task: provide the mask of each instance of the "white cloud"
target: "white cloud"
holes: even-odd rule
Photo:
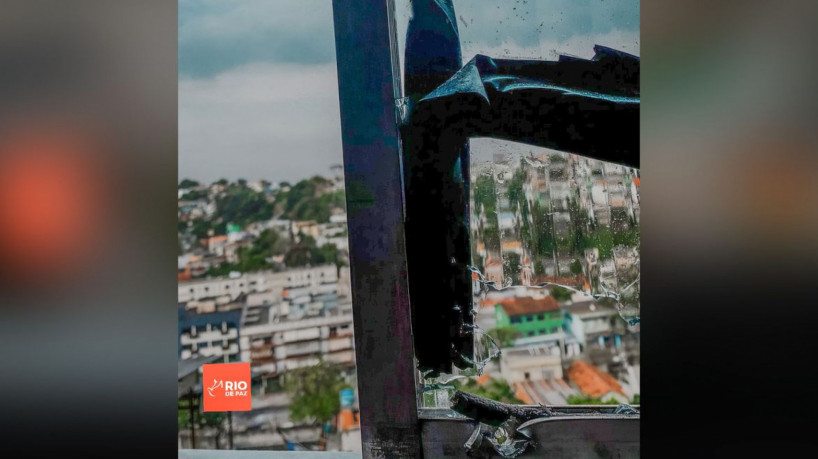
[[[315,65],[255,63],[233,69],[209,78],[182,78],[179,83],[179,175],[208,181],[223,177],[234,179],[241,177],[249,179],[293,180],[328,171],[329,165],[342,162],[336,68],[335,63]]]
[[[179,174],[202,180],[243,177],[249,179],[292,180],[327,172],[329,165],[342,162],[342,156],[331,4],[329,0],[181,0],[180,5]],[[505,0],[456,0],[456,10],[459,18],[464,60],[468,61],[476,52],[495,57],[554,59],[560,53],[591,58],[594,44],[601,44],[639,55],[638,0],[594,3],[570,0],[529,1],[516,11]],[[398,13],[400,36],[404,34],[409,11],[403,1]]]
[[[335,51],[331,0],[181,0],[179,4],[179,70],[182,75],[199,77],[210,76],[252,62],[284,62],[308,64],[328,63],[333,61]]]

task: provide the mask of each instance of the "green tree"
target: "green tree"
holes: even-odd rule
[[[284,263],[289,267],[297,267],[310,265],[334,264],[338,267],[341,263],[338,248],[333,244],[325,244],[318,248],[315,239],[308,235],[302,235],[299,243],[289,248],[285,254]]]
[[[207,198],[207,192],[200,190],[191,190],[182,196],[180,200],[188,201],[192,201]]]
[[[218,438],[224,431],[226,414],[221,412],[201,412],[197,406],[195,415],[196,423],[196,428],[200,429],[204,427],[213,427],[217,429],[217,433],[216,440],[218,449]],[[186,399],[184,404],[178,408],[177,414],[178,430],[190,429],[191,425],[190,409],[186,404],[190,402]]]
[[[516,285],[520,283],[521,265],[521,259],[519,254],[512,252],[505,254],[505,261],[504,266],[506,274],[510,277],[513,285]]]
[[[274,251],[276,245],[281,237],[279,233],[271,229],[267,229],[262,231],[253,243],[253,252],[270,256]]]
[[[572,296],[572,292],[568,289],[563,287],[557,286],[553,286],[551,290],[551,294],[556,300],[560,302],[564,302],[570,300]]]
[[[301,267],[310,264],[312,257],[312,253],[315,249],[315,247],[304,244],[297,244],[288,250],[284,257],[284,263],[289,267]]]
[[[590,246],[598,248],[600,259],[607,259],[612,257],[613,253],[614,241],[612,231],[607,227],[600,227],[594,232],[590,242]]]
[[[240,226],[244,226],[257,221],[269,220],[273,215],[273,204],[267,201],[266,197],[262,193],[258,193],[249,188],[237,187],[230,187],[224,195],[218,197],[216,201],[217,212],[214,218],[226,222],[232,222]]]
[[[186,178],[181,181],[178,186],[179,189],[190,188],[195,187],[200,185],[201,184],[197,181],[190,179]]]
[[[275,248],[281,238],[279,234],[275,231],[268,229],[261,232],[258,238],[253,242],[252,246],[243,248],[239,250],[239,271],[244,272],[269,268],[271,265],[267,260],[275,254]]]
[[[324,223],[328,222],[334,208],[345,209],[345,199],[343,190],[331,192],[333,182],[320,176],[315,176],[309,179],[302,180],[290,187],[288,191],[278,190],[274,196],[274,204],[277,214],[281,214],[290,219],[297,220],[313,220],[319,223]]]
[[[496,224],[496,214],[494,214],[494,218],[495,224],[491,224],[491,219],[483,230],[483,241],[485,244],[487,250],[495,252],[499,251],[501,247],[499,228]]]
[[[485,175],[481,175],[476,179],[474,186],[474,198],[475,204],[479,209],[479,205],[482,204],[487,218],[494,213],[496,207],[497,195],[496,186],[493,177]]]
[[[522,404],[523,402],[517,398],[514,391],[511,387],[508,382],[502,379],[490,379],[485,384],[481,385],[473,379],[469,379],[466,383],[455,382],[455,387],[463,392],[470,393],[482,397],[501,402],[512,404]]]
[[[195,219],[190,228],[190,233],[194,235],[198,239],[204,239],[209,237],[208,232],[213,229],[215,236],[224,235],[226,234],[226,224],[223,222],[213,222],[202,219]]]
[[[521,169],[517,169],[509,182],[507,190],[507,194],[510,204],[522,204],[525,200],[523,189],[524,178],[524,171]]]
[[[318,265],[323,264],[333,264],[337,266],[339,265],[339,253],[337,247],[333,244],[326,243],[312,252],[312,264]]]
[[[204,274],[204,276],[213,276],[211,277],[226,276],[231,272],[236,271],[240,271],[241,269],[239,265],[225,262],[217,266],[211,266]]]
[[[244,247],[238,250],[239,262],[234,264],[230,263],[223,263],[216,267],[211,268],[204,274],[208,276],[221,276],[228,275],[231,271],[246,272],[274,268],[273,264],[268,261],[272,256],[287,253],[290,244],[287,238],[283,237],[274,230],[267,229],[261,232],[260,234],[250,247]]]
[[[321,360],[317,365],[298,369],[290,371],[283,375],[283,386],[291,398],[290,409],[291,418],[296,421],[315,421],[323,425],[330,421],[339,411],[340,407],[339,392],[343,389],[351,387],[345,381],[339,366]]]
[[[493,337],[498,344],[503,347],[509,347],[513,345],[514,341],[522,336],[522,333],[518,330],[509,326],[494,328],[488,331],[488,334]]]
[[[638,247],[640,240],[640,236],[638,228],[629,228],[625,230],[615,231],[613,234],[613,243],[615,246],[624,245],[630,247]]]
[[[572,395],[568,396],[566,400],[569,405],[618,405],[621,403],[612,397],[604,401],[599,398],[597,398],[585,395]]]
[[[535,200],[531,209],[533,220],[533,225],[535,236],[533,239],[535,251],[536,254],[543,257],[552,257],[556,246],[553,230],[553,222],[548,207],[542,206]]]

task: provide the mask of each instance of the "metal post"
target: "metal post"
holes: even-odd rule
[[[232,450],[233,448],[233,428],[232,411],[227,411],[228,423],[228,435],[229,449]],[[227,353],[223,353],[223,357],[224,363],[229,363],[229,357]]]
[[[233,428],[232,411],[228,411],[228,432],[229,448],[230,450],[234,449],[233,442]]]
[[[195,449],[195,421],[194,398],[194,393],[191,388],[188,394],[189,399],[188,404],[190,418],[190,423],[191,429],[190,427],[191,437],[191,449]]]
[[[404,238],[402,179],[395,101],[400,95],[395,51],[394,7],[391,0],[334,0],[333,4],[345,172],[351,278],[363,451],[363,458],[421,458],[420,438],[416,400],[414,353],[412,344],[411,319]]]

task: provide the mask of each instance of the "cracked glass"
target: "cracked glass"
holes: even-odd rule
[[[429,416],[463,417],[449,409],[457,389],[509,404],[532,405],[608,404],[625,407],[639,404],[640,294],[640,198],[641,174],[638,168],[594,159],[571,151],[488,137],[472,137],[468,142],[469,206],[468,210],[474,325],[462,325],[457,333],[474,337],[474,356],[460,357],[472,365],[448,374],[419,374],[419,406]],[[455,20],[463,66],[480,53],[494,59],[558,61],[574,58],[594,60],[597,44],[635,57],[639,55],[639,1],[604,2],[547,1],[453,0],[446,20]],[[395,1],[397,59],[403,75],[406,69],[407,24],[412,16],[412,1]],[[472,444],[493,444],[511,455],[525,447],[501,434],[497,427],[485,428],[470,440]],[[411,108],[408,97],[399,100],[399,119],[403,122]],[[638,93],[631,102],[638,104]]]

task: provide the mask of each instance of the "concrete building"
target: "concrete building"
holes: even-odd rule
[[[227,246],[228,242],[228,236],[224,235],[220,236],[213,236],[208,238],[207,245],[208,252],[215,255],[220,256],[224,256],[225,247]]]
[[[600,336],[609,337],[613,330],[613,322],[619,318],[615,306],[602,304],[592,301],[585,301],[565,305],[565,329],[572,339],[566,345],[566,356],[571,357],[577,356],[584,352],[589,343],[596,343]]]
[[[291,232],[292,236],[294,240],[300,240],[303,235],[309,236],[316,240],[320,237],[320,231],[318,223],[314,221],[292,221]]]
[[[561,353],[559,343],[553,342],[530,346],[526,346],[510,348],[504,348],[500,358],[500,371],[503,378],[510,383],[532,380],[541,380],[558,379],[563,377]]]
[[[290,310],[294,307],[286,301],[276,305],[247,308],[241,330],[242,360],[251,362],[254,379],[258,378],[263,385],[289,370],[317,364],[320,359],[350,367],[355,365],[353,335],[353,321],[351,303],[348,299],[343,299],[343,303],[331,307],[332,300],[326,301],[318,314],[297,314],[295,318],[291,317]],[[314,298],[311,304],[321,303]]]
[[[282,272],[264,271],[243,274],[235,277],[225,276],[186,281],[178,283],[178,302],[185,302],[222,295],[228,295],[232,298],[245,294],[260,292],[271,292],[280,296],[285,289],[296,288],[306,288],[317,292],[325,285],[337,283],[338,279],[337,269],[333,264],[315,267],[290,270]]]
[[[351,298],[351,274],[349,266],[343,266],[339,268],[338,288],[337,292],[340,297],[344,297]]]
[[[541,298],[525,297],[515,297],[499,300],[495,307],[495,319],[497,327],[511,327],[520,332],[523,338],[561,333],[564,321],[563,313],[557,300],[550,296],[545,296]]]
[[[240,360],[240,337],[239,333],[241,317],[241,311],[236,310],[232,311],[201,314],[180,307],[178,320],[179,352],[180,359],[184,360],[199,357],[212,357],[217,356],[229,362],[236,362]]]

